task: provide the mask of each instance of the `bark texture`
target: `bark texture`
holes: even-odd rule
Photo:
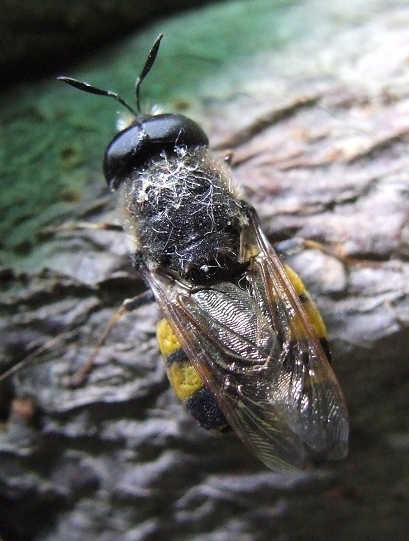
[[[39,242],[35,256],[1,271],[1,322],[3,366],[10,366],[53,337],[60,337],[17,375],[1,383],[0,486],[0,535],[5,541],[30,540],[150,541],[154,539],[212,541],[292,541],[407,540],[409,528],[409,136],[409,8],[400,2],[362,2],[329,25],[333,12],[317,11],[317,28],[326,16],[327,32],[314,32],[278,51],[267,51],[225,75],[232,82],[239,71],[247,73],[239,82],[222,85],[217,96],[203,89],[198,113],[217,152],[233,151],[233,172],[258,212],[272,241],[294,236],[321,241],[330,251],[306,250],[291,256],[289,262],[301,275],[320,308],[329,331],[335,367],[349,407],[352,428],[350,457],[340,463],[320,465],[302,474],[286,477],[266,471],[233,435],[217,439],[198,428],[169,389],[154,335],[158,312],[154,304],[123,317],[101,351],[86,386],[72,390],[63,381],[85,361],[121,300],[144,290],[130,265],[123,236],[120,232],[84,231],[57,235]],[[95,190],[96,204],[80,204],[72,218],[96,222],[113,221],[112,202]],[[300,16],[317,8],[316,2],[298,6]]]

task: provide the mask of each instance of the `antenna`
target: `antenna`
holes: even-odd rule
[[[142,70],[138,77],[135,85],[136,107],[136,111],[131,107],[115,92],[108,90],[104,90],[97,87],[93,86],[86,82],[77,80],[73,78],[64,76],[57,77],[57,79],[62,81],[79,90],[92,94],[105,96],[113,98],[120,103],[132,113],[136,117],[141,114],[140,99],[140,88],[143,81],[151,69],[155,61],[163,34],[160,34],[151,48]]]
[[[137,112],[141,114],[140,99],[140,88],[143,81],[148,74],[152,67],[154,63],[159,49],[160,43],[163,37],[163,34],[160,34],[154,43],[148,55],[147,59],[143,68],[141,72],[136,81],[135,87],[135,91]]]
[[[73,87],[88,93],[105,96],[113,98],[119,102],[129,110],[133,115],[137,116],[136,112],[116,93],[112,91],[100,89],[89,84],[69,77],[61,76],[56,78],[68,84]]]

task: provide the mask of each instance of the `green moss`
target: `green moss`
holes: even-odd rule
[[[95,197],[98,191],[104,189],[101,167],[104,150],[115,133],[115,113],[121,107],[112,100],[79,92],[51,79],[42,83],[16,89],[3,99],[0,111],[2,145],[0,149],[0,171],[3,188],[0,203],[0,248],[3,254],[0,264],[9,264],[15,255],[26,253],[36,243],[35,230],[53,222],[66,220],[69,215],[75,216],[75,207],[80,202]],[[240,64],[240,59],[257,51],[277,48],[293,34],[293,21],[285,8],[295,2],[263,0],[242,0],[214,5],[155,24],[149,31],[136,37],[82,65],[80,69],[66,74],[91,82],[97,86],[114,90],[133,104],[133,86],[136,76],[155,37],[162,31],[165,35],[157,61],[143,88],[142,97],[146,111],[153,102],[163,104],[165,110],[188,107],[191,100],[203,101],[203,82],[208,81],[215,90],[230,66]]]

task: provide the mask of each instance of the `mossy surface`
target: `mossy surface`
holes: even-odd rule
[[[0,104],[0,125],[2,145],[0,151],[0,172],[3,188],[0,204],[0,264],[6,265],[31,252],[36,243],[35,232],[47,225],[62,222],[75,217],[77,206],[85,201],[91,201],[105,190],[101,169],[104,150],[115,133],[116,110],[120,115],[126,112],[115,102],[76,91],[50,79],[38,84],[16,88],[4,96]],[[155,37],[162,31],[165,35],[156,64],[143,87],[143,103],[146,111],[154,104],[159,104],[165,110],[193,110],[204,101],[203,85],[217,92],[217,85],[223,85],[222,77],[243,58],[261,50],[278,47],[289,39],[294,22],[289,12],[281,9],[294,2],[279,0],[273,2],[241,0],[204,8],[154,25],[147,31],[85,62],[69,74],[63,67],[57,75],[66,74],[118,92],[129,102],[133,104],[133,86],[136,76]]]

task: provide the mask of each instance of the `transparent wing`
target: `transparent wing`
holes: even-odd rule
[[[264,293],[268,296],[268,311],[273,314],[275,305],[282,307],[279,311],[282,316],[283,324],[277,326],[285,335],[283,346],[284,355],[274,368],[272,363],[270,373],[278,375],[275,383],[280,390],[275,396],[275,406],[313,454],[335,459],[345,457],[347,453],[349,431],[348,414],[343,395],[335,376],[311,323],[306,314],[288,276],[283,267],[280,260],[265,237],[260,227],[256,213],[251,215],[251,230],[255,235],[256,242],[261,252],[254,262],[256,276],[260,275]]]
[[[189,358],[215,397],[231,426],[260,459],[274,471],[287,472],[302,468],[306,452],[337,458],[344,456],[347,450],[348,427],[347,414],[342,394],[327,359],[279,259],[264,237],[254,215],[252,216],[242,244],[256,243],[258,255],[251,258],[248,272],[237,283],[223,282],[207,287],[191,289],[175,282],[164,275],[146,272],[145,277],[149,282],[165,315]]]

